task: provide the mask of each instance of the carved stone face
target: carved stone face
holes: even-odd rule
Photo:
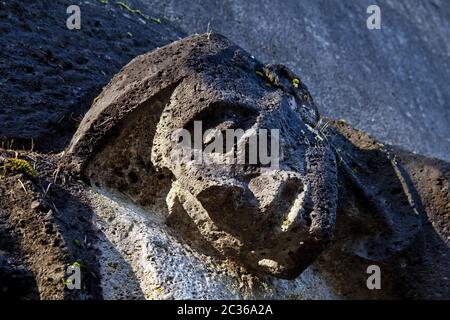
[[[325,140],[315,130],[319,117],[311,97],[299,78],[283,66],[275,65],[264,66],[240,48],[220,35],[213,34],[190,37],[136,58],[120,71],[105,89],[83,120],[67,152],[72,172],[80,173],[93,184],[118,191],[140,205],[161,207],[161,199],[166,199],[169,213],[166,221],[189,243],[208,247],[208,251],[235,260],[252,270],[285,278],[293,278],[314,261],[328,242],[334,230],[337,197],[336,182],[336,165],[333,152]],[[179,128],[194,134],[199,121],[203,132],[216,129],[216,133],[229,129],[254,130],[258,136],[256,155],[267,155],[272,162],[268,164],[260,157],[254,161],[231,163],[204,161],[192,161],[188,158],[173,161],[179,150],[179,141],[172,138]],[[233,145],[240,146],[251,155],[250,148],[255,147],[248,135],[234,141],[225,151],[234,154]],[[213,135],[208,135],[200,144],[204,155],[216,156],[217,152],[209,153],[207,147],[215,140]],[[259,134],[263,129],[271,130],[266,145]],[[270,148],[267,154],[257,149]]]
[[[334,226],[336,203],[336,175],[334,155],[327,144],[312,128],[317,124],[317,114],[311,98],[304,87],[292,85],[293,74],[281,66],[266,66],[263,71],[263,79],[256,77],[248,92],[233,90],[233,85],[224,82],[202,91],[202,74],[174,91],[170,104],[166,106],[156,130],[152,153],[152,162],[157,167],[170,170],[175,179],[167,199],[170,214],[179,218],[169,220],[172,226],[181,230],[182,216],[187,217],[195,224],[203,241],[207,241],[223,255],[237,259],[251,269],[281,277],[295,277],[315,259],[329,239]],[[195,123],[201,124],[202,135],[209,129],[224,139],[224,150],[214,150],[216,154],[237,154],[238,146],[246,146],[241,149],[246,155],[244,163],[213,161],[206,161],[210,155],[206,146],[216,140],[206,133],[201,150],[203,158],[199,161],[189,157],[174,157],[179,150],[180,142],[174,134],[180,128],[194,134]],[[226,148],[227,129],[241,129],[245,132],[262,132],[277,128],[279,135],[278,140],[271,135],[267,138],[267,147],[273,155],[279,153],[277,166],[265,165],[261,161],[250,163],[249,152],[260,151],[260,143],[251,149],[250,144],[260,140],[253,140],[247,135],[237,138],[231,148]],[[270,87],[260,82],[271,81]]]

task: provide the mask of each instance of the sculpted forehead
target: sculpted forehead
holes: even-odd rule
[[[168,114],[175,121],[190,117],[212,102],[223,101],[230,103],[238,102],[250,105],[260,109],[276,106],[278,101],[270,99],[272,95],[282,94],[288,96],[291,103],[303,120],[314,126],[318,119],[318,113],[312,98],[300,78],[283,66],[275,65],[264,65],[240,48],[221,35],[213,34],[189,37],[135,58],[117,74],[105,88],[83,119],[69,146],[68,151],[78,163],[75,167],[81,166],[102,143],[103,139],[124,119],[136,110],[145,108],[147,113],[157,119],[166,107]],[[155,131],[157,122],[153,120],[148,123],[148,131]]]
[[[224,139],[229,129],[246,132],[253,130],[266,130],[269,134],[272,130],[276,130],[279,156],[281,168],[295,171],[303,175],[306,161],[305,154],[308,149],[313,148],[318,142],[295,108],[294,98],[281,90],[274,90],[263,94],[259,100],[237,97],[229,94],[227,99],[213,99],[193,98],[189,96],[187,101],[182,100],[186,92],[183,87],[178,93],[175,89],[173,101],[164,110],[156,130],[153,148],[153,163],[164,167],[173,168],[179,164],[170,160],[173,149],[179,146],[179,141],[173,134],[180,129],[187,130],[192,138],[195,134],[195,125],[200,123],[201,129],[200,140],[210,130],[216,130],[222,133]],[[242,167],[238,166],[215,165],[216,175],[228,174],[231,172],[245,174]],[[183,169],[183,175],[187,174],[187,170],[193,170],[192,165]],[[202,176],[209,173],[196,172]]]
[[[250,121],[254,123],[265,117],[270,113],[280,108],[282,103],[287,104],[287,99],[284,93],[277,91],[270,92],[262,91],[257,96],[254,91],[246,95],[245,92],[227,91],[213,88],[209,88],[205,90],[196,88],[192,85],[187,84],[179,87],[174,91],[171,101],[164,110],[161,118],[164,123],[171,128],[182,127],[188,126],[190,122],[195,121],[211,122],[223,120],[234,120],[241,123],[243,127],[248,126]]]

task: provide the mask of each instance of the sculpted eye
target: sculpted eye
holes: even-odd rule
[[[227,129],[232,129],[236,128],[236,122],[233,120],[227,120],[215,126],[215,129],[222,131],[226,130]]]
[[[205,128],[204,133],[204,139],[203,141],[205,145],[207,145],[214,141],[214,137],[218,134],[220,133],[224,136],[226,132],[227,129],[234,129],[236,128],[236,124],[234,121],[228,120],[221,123],[220,123],[213,128]],[[209,130],[209,132],[207,135],[207,130]]]
[[[255,122],[258,115],[258,110],[252,106],[241,104],[220,101],[212,103],[195,115],[184,127],[187,131],[194,128],[194,122],[199,121],[202,123],[202,129],[205,131],[209,129],[217,128],[223,130],[231,128],[235,129],[239,128],[245,130],[251,127]]]
[[[198,133],[204,138],[202,144],[203,148],[214,142],[215,138],[220,132],[224,137],[227,129],[235,129],[248,130],[256,121],[259,112],[254,107],[247,105],[220,101],[218,102],[212,103],[195,115],[183,128],[190,132],[192,140]],[[202,132],[195,132],[196,128],[201,131]],[[209,130],[210,130],[205,137],[204,134]],[[194,140],[190,141],[194,146]]]

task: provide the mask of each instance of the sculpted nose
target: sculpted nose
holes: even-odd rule
[[[244,199],[244,190],[241,186],[227,185],[215,185],[204,188],[197,196],[197,198],[205,209],[209,210],[218,211],[222,211],[226,209],[230,211],[234,211],[241,206]]]
[[[251,230],[255,223],[255,214],[257,205],[257,201],[251,193],[242,186],[234,185],[218,185],[214,186],[210,186],[202,190],[196,197],[216,225],[233,234],[242,233],[242,231]]]
[[[275,207],[276,211],[283,212],[287,210],[291,207],[298,196],[304,190],[304,185],[301,178],[297,173],[284,171],[276,171],[276,172],[264,174],[252,179],[249,184],[249,188],[258,200],[260,209],[262,212]]]

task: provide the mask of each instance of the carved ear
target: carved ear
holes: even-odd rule
[[[137,204],[147,207],[155,206],[165,208],[165,197],[170,189],[172,174],[168,170],[156,168],[151,161],[155,131],[164,107],[169,103],[173,88],[164,90],[136,108],[125,117],[116,123],[109,133],[103,137],[101,143],[86,165],[84,173],[91,183],[121,193]]]
[[[338,202],[337,231],[338,235],[344,242],[344,248],[364,258],[372,260],[382,260],[390,257],[408,248],[417,237],[421,228],[419,212],[422,207],[418,196],[405,171],[384,146],[376,142],[366,134],[351,128],[343,123],[334,122],[334,128],[328,130],[330,141],[336,153],[338,164],[338,181],[339,198]]]

